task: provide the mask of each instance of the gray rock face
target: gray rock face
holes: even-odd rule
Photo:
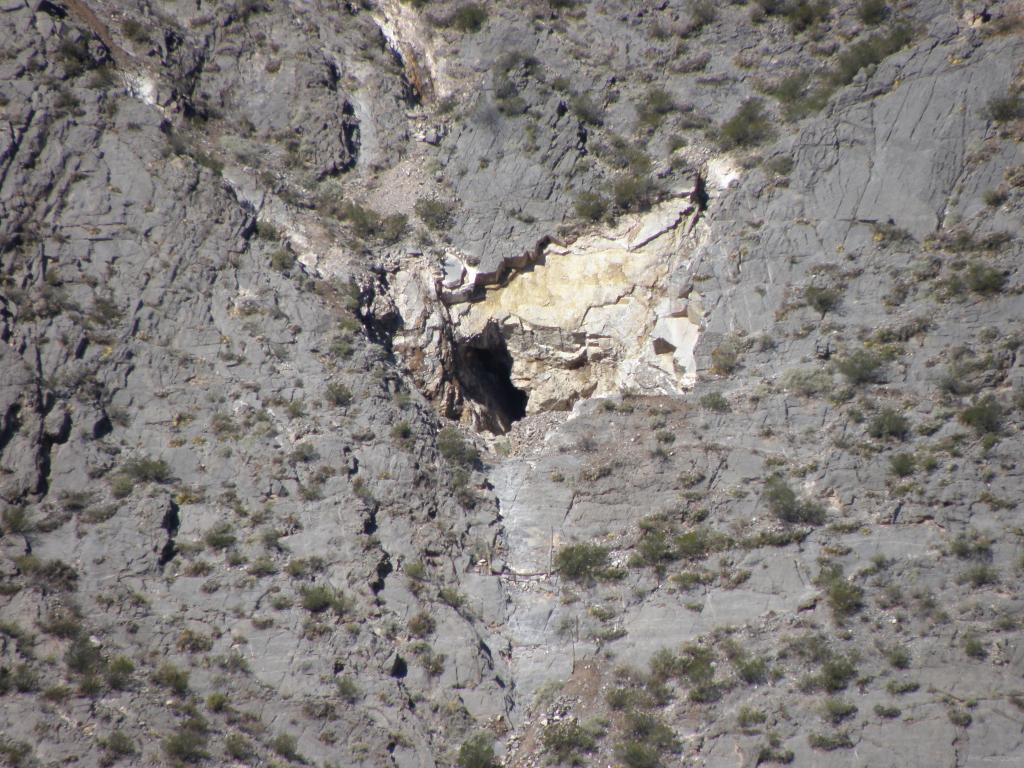
[[[505,764],[972,766],[1005,765],[1021,752],[1020,496],[1022,116],[1013,62],[1021,60],[1020,20],[1008,3],[953,14],[943,3],[705,6],[687,3],[428,3],[115,3],[0,2],[0,699],[0,756],[13,765],[294,763],[357,766],[488,765],[491,742]],[[627,323],[606,306],[644,308],[636,360],[665,359],[678,387],[633,390],[632,378],[595,380]],[[526,288],[589,250],[643,212],[613,270],[560,277],[579,321]],[[543,394],[553,376],[576,376],[570,397]],[[620,287],[649,243],[665,251]],[[581,295],[603,281],[619,293],[592,306]],[[473,435],[443,418],[458,415],[503,437]],[[462,336],[453,319],[463,312],[477,324]],[[575,352],[525,361],[537,348]],[[896,39],[900,18],[913,22],[912,37]]]

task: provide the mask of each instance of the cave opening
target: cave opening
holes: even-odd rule
[[[508,432],[512,424],[525,416],[528,399],[528,393],[516,387],[512,381],[513,359],[507,348],[506,341],[493,321],[480,333],[459,345],[458,375],[465,395],[483,407],[481,417],[477,419],[478,427],[499,434]]]

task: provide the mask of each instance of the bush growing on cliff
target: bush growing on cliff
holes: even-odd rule
[[[596,222],[602,219],[607,211],[608,205],[607,199],[602,195],[592,192],[585,191],[581,193],[576,197],[575,204],[575,210],[577,215],[581,218],[592,222]]]
[[[882,359],[876,354],[868,350],[862,349],[853,352],[839,360],[836,364],[836,368],[847,380],[850,384],[855,385],[877,382],[881,377]]]
[[[496,768],[496,763],[492,740],[486,733],[480,733],[466,740],[460,747],[457,764],[461,768]]]
[[[414,212],[428,228],[437,232],[444,232],[451,228],[454,222],[452,206],[444,201],[427,198],[420,198],[414,205]]]
[[[1002,123],[1024,117],[1024,100],[1019,93],[1010,93],[1005,96],[991,98],[987,104],[986,109],[986,116],[995,123]]]
[[[544,751],[549,761],[562,765],[585,765],[583,755],[594,752],[597,746],[594,733],[580,725],[576,719],[551,722],[544,729],[542,736]]]
[[[986,395],[961,412],[958,416],[958,420],[963,424],[972,428],[978,435],[997,434],[1002,429],[1003,409],[994,396]]]
[[[884,0],[861,0],[858,6],[858,16],[863,23],[870,26],[876,26],[886,19],[891,11]]]
[[[598,126],[603,125],[603,114],[601,108],[591,100],[591,99],[586,93],[575,94],[570,98],[569,105],[572,111],[581,122],[587,123]]]
[[[804,298],[806,303],[822,315],[824,315],[837,307],[841,298],[841,294],[837,289],[829,287],[824,287],[811,285],[806,287],[804,291]]]
[[[556,556],[554,565],[556,570],[563,576],[574,581],[585,581],[595,578],[608,566],[608,549],[597,544],[582,543],[568,546],[561,549]]]
[[[821,504],[804,499],[799,498],[795,491],[780,477],[776,476],[771,478],[766,482],[764,496],[770,511],[783,522],[816,525],[821,525],[825,519],[825,511]]]
[[[465,3],[454,10],[444,21],[444,25],[456,29],[461,32],[472,33],[479,31],[487,20],[488,16],[487,10],[482,4],[474,3]]]
[[[862,69],[878,64],[884,59],[906,46],[913,38],[913,29],[907,23],[897,23],[886,33],[879,33],[863,41],[849,47],[838,56],[837,62],[830,76],[830,81],[836,86],[844,86],[850,83]]]
[[[703,395],[700,399],[700,403],[703,408],[719,413],[725,413],[731,410],[729,402],[720,392],[710,392]]]
[[[872,438],[883,439],[895,438],[899,440],[905,439],[909,433],[910,429],[909,420],[893,408],[885,407],[868,424],[868,433]]]
[[[733,116],[724,122],[719,128],[718,142],[723,149],[727,150],[731,149],[752,147],[765,142],[773,135],[768,116],[760,99],[753,98],[745,101]]]
[[[644,127],[655,128],[660,125],[664,118],[677,108],[675,101],[671,94],[663,88],[657,87],[651,87],[645,94],[643,98],[636,106],[636,110],[639,124]]]
[[[437,438],[437,446],[439,451],[444,458],[460,466],[467,467],[474,465],[479,460],[479,453],[475,447],[465,441],[456,428],[446,427],[439,432]]]
[[[654,183],[648,174],[640,172],[628,172],[621,175],[612,183],[612,197],[617,207],[626,211],[644,211],[648,209],[653,201],[656,189]]]

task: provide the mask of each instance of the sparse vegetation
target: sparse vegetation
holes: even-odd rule
[[[566,578],[576,581],[587,581],[599,576],[606,568],[608,564],[608,550],[603,546],[587,543],[564,546],[557,554],[554,562],[555,570]]]
[[[860,611],[864,606],[864,589],[853,583],[845,577],[841,566],[834,564],[826,564],[821,567],[816,583],[824,589],[828,604],[836,620],[841,621]]]
[[[883,362],[878,355],[868,350],[861,349],[853,352],[837,361],[836,368],[847,380],[852,385],[860,385],[880,381]]]
[[[459,466],[470,467],[479,461],[479,452],[463,438],[459,431],[452,427],[446,427],[437,434],[437,447],[442,456],[449,461]]]
[[[778,475],[767,480],[765,484],[764,498],[771,512],[783,522],[816,525],[821,525],[825,519],[825,509],[818,503],[808,500],[799,498],[795,491]]]
[[[189,688],[189,673],[169,662],[165,662],[152,674],[152,681],[156,684],[169,689],[177,695],[182,696],[188,692]]]
[[[454,213],[453,206],[441,200],[426,198],[421,198],[414,204],[414,210],[416,214],[428,229],[440,233],[447,232],[452,226],[454,222]]]
[[[891,438],[902,440],[906,439],[910,431],[910,424],[907,418],[893,408],[885,407],[872,418],[868,425],[867,431],[870,436],[877,439],[887,440]]]
[[[1004,123],[1024,117],[1024,100],[1018,92],[1011,92],[1004,96],[993,97],[986,105],[986,116],[995,123]]]
[[[765,142],[773,135],[769,118],[766,112],[762,101],[758,99],[748,99],[740,107],[735,114],[719,127],[717,140],[720,146],[724,149],[746,148],[756,146]]]
[[[731,410],[728,400],[719,392],[710,392],[700,397],[700,403],[703,408],[720,413],[725,413]]]
[[[481,4],[473,2],[460,5],[444,20],[444,25],[465,33],[474,33],[479,31],[488,19],[487,9]]]
[[[606,214],[608,207],[608,200],[603,196],[597,193],[586,191],[579,194],[576,198],[574,205],[577,216],[587,221],[596,222],[601,220]]]
[[[352,607],[351,600],[343,592],[328,585],[322,584],[318,585],[304,585],[300,588],[301,604],[304,609],[314,614],[319,614],[331,609],[339,616],[345,615]]]
[[[865,68],[876,65],[886,58],[908,45],[913,38],[913,29],[907,23],[897,23],[892,26],[888,32],[876,34],[860,42],[854,44],[838,55],[835,67],[830,75],[831,82],[837,86],[844,86],[852,82],[858,73]]]
[[[1004,412],[1002,407],[993,395],[987,395],[979,399],[958,414],[958,420],[965,425],[971,427],[978,435],[997,434],[1001,431]]]
[[[597,746],[596,738],[593,731],[582,726],[574,719],[568,719],[549,723],[544,728],[541,739],[545,755],[549,762],[561,765],[581,766],[586,764],[584,755],[594,752]]]
[[[460,768],[497,768],[497,763],[495,757],[492,738],[481,732],[469,738],[462,744],[459,750],[457,763]]]

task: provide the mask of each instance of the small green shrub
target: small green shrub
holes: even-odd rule
[[[972,531],[960,534],[950,543],[950,553],[961,559],[968,559],[989,560],[992,556],[992,541],[977,531]]]
[[[227,549],[235,544],[237,540],[232,524],[228,522],[222,522],[207,530],[203,538],[205,544],[212,549],[217,550]]]
[[[410,634],[414,637],[422,638],[434,633],[436,626],[436,622],[430,614],[424,611],[421,611],[410,618],[408,622],[408,629]]]
[[[581,193],[576,197],[574,205],[577,216],[587,221],[596,222],[601,220],[606,214],[608,207],[608,200],[603,196],[593,192],[586,191]]]
[[[31,531],[33,527],[33,523],[29,514],[26,508],[22,506],[10,506],[5,508],[0,519],[2,522],[2,530],[4,534],[9,535],[26,533]]]
[[[704,526],[699,526],[675,537],[674,542],[678,558],[690,560],[697,560],[706,558],[709,554],[729,548],[735,543],[730,537]]]
[[[898,440],[904,440],[910,434],[910,424],[907,418],[891,407],[885,407],[870,420],[867,430],[870,436],[877,439],[887,439],[894,438]]]
[[[33,768],[37,763],[34,758],[32,746],[26,742],[13,739],[5,735],[0,735],[0,758],[8,765],[12,768]]]
[[[745,101],[733,116],[727,120],[720,126],[718,134],[718,143],[725,150],[757,146],[765,142],[772,137],[773,131],[762,101],[756,98]]]
[[[836,362],[836,368],[847,380],[852,385],[858,385],[876,382],[880,380],[883,361],[878,355],[868,350],[861,349],[853,352]]]
[[[978,435],[997,434],[1001,431],[1004,412],[1002,407],[993,395],[986,395],[958,414],[958,420],[963,424],[972,428]]]
[[[488,15],[486,8],[482,4],[474,3],[466,3],[456,8],[453,12],[445,21],[445,25],[465,33],[474,33],[479,31],[487,21]]]
[[[342,700],[350,704],[358,701],[362,694],[360,689],[353,679],[347,676],[343,676],[336,679],[336,687],[338,695]]]
[[[194,716],[184,722],[177,731],[164,739],[161,745],[166,756],[173,761],[192,764],[201,762],[210,756],[206,751],[208,740],[208,728],[205,721],[201,718]]]
[[[311,613],[317,614],[322,613],[329,609],[333,609],[338,615],[343,615],[351,609],[351,600],[342,592],[328,585],[304,585],[300,588],[301,602],[302,607]]]
[[[255,750],[250,741],[240,734],[236,733],[231,733],[226,736],[224,742],[225,751],[228,756],[235,760],[242,761],[249,761],[255,754]]]
[[[783,4],[783,14],[788,21],[792,32],[798,34],[814,27],[827,20],[832,7],[830,0],[818,0],[814,3],[810,0],[791,0]]]
[[[341,407],[347,406],[352,400],[352,393],[344,384],[337,382],[333,382],[327,386],[326,397],[327,402],[334,406]]]
[[[896,707],[879,704],[875,704],[874,711],[876,715],[884,719],[892,719],[900,717],[902,711]]]
[[[898,477],[907,477],[913,474],[915,470],[915,460],[913,454],[905,453],[898,453],[889,457],[890,469],[892,473]]]
[[[830,733],[813,733],[808,736],[808,743],[814,749],[824,751],[833,751],[839,749],[848,749],[853,748],[854,744],[847,731],[838,731]]]
[[[911,660],[911,655],[904,647],[896,645],[890,648],[885,651],[886,660],[896,669],[905,669],[909,668]]]
[[[1000,189],[990,189],[983,193],[982,199],[986,206],[993,208],[997,208],[1003,205],[1008,199],[1008,193]]]
[[[911,681],[890,680],[886,687],[887,692],[893,695],[902,695],[915,692],[920,688],[919,682]]]
[[[120,757],[128,756],[136,754],[137,750],[135,743],[125,731],[115,730],[106,737],[99,741],[100,746],[115,760]]]
[[[128,461],[123,468],[124,473],[137,482],[153,482],[161,484],[170,482],[173,478],[169,465],[162,459],[139,458]]]
[[[860,0],[858,7],[858,16],[863,23],[870,26],[876,26],[885,20],[890,14],[890,10],[885,1],[886,0]]]
[[[133,662],[127,657],[122,655],[112,658],[105,669],[105,678],[109,687],[115,690],[126,690],[130,686],[135,667]]]
[[[656,190],[654,183],[648,174],[636,171],[631,171],[620,175],[614,180],[612,187],[612,198],[617,207],[626,211],[644,211],[648,209],[653,201]]]
[[[639,124],[648,127],[657,127],[667,115],[676,110],[677,106],[673,97],[666,89],[657,86],[648,89],[643,98],[636,106]]]
[[[291,251],[285,248],[280,248],[272,252],[270,256],[270,264],[271,268],[278,272],[287,273],[293,268],[296,262],[296,257]]]
[[[711,392],[704,395],[700,398],[700,403],[703,408],[720,413],[725,413],[731,410],[729,402],[720,392]]]
[[[812,369],[794,369],[786,372],[782,379],[782,385],[786,390],[805,397],[809,397],[828,393],[832,390],[833,384],[832,376],[826,370],[810,368]]]
[[[954,707],[951,707],[947,712],[950,722],[959,727],[965,728],[970,726],[973,721],[972,715],[968,712],[966,710]]]
[[[835,693],[846,689],[851,681],[857,677],[857,670],[852,658],[845,656],[837,655],[828,657],[822,664],[820,672],[805,680],[806,687],[811,690],[819,689],[831,693]]]
[[[452,205],[443,201],[429,198],[421,198],[414,204],[414,211],[423,223],[431,230],[437,232],[447,232],[454,223],[454,214]]]
[[[603,114],[601,108],[593,102],[587,94],[574,94],[570,99],[569,104],[571,111],[583,122],[598,126],[603,125]]]
[[[1015,93],[994,97],[987,102],[986,109],[986,117],[997,123],[1009,122],[1024,117],[1024,100],[1019,93]]]
[[[850,701],[835,697],[826,700],[823,706],[823,718],[834,725],[836,725],[854,716],[858,710],[857,706]]]
[[[811,285],[806,287],[804,291],[804,299],[807,304],[818,312],[823,316],[837,307],[841,299],[842,294],[836,288],[823,287]]]
[[[742,705],[737,714],[737,723],[741,729],[748,730],[765,723],[767,719],[766,713],[762,710],[746,705]]]
[[[583,755],[594,752],[598,746],[593,733],[579,724],[575,719],[550,722],[544,729],[541,739],[545,755],[549,762],[564,765],[580,766],[585,764]]]
[[[864,606],[864,590],[846,579],[841,566],[834,564],[823,565],[815,582],[825,590],[826,598],[835,618],[840,621],[860,611]]]
[[[733,662],[737,676],[745,683],[749,685],[754,685],[761,684],[767,681],[769,673],[768,662],[765,658],[761,657],[747,656],[742,656]]]
[[[965,637],[964,642],[964,651],[966,655],[972,658],[981,660],[987,658],[988,654],[987,648],[984,642],[975,635],[971,634]]]
[[[459,768],[498,768],[494,753],[493,742],[490,736],[484,733],[479,733],[466,740],[460,747],[457,762]]]
[[[820,525],[824,523],[826,514],[824,507],[815,502],[799,498],[796,493],[786,482],[783,478],[776,476],[766,480],[764,496],[770,511],[783,522],[814,525]]]
[[[140,44],[145,44],[150,42],[150,37],[146,26],[137,20],[132,18],[125,18],[121,24],[121,31],[130,41]]]
[[[217,713],[226,711],[229,708],[230,700],[227,694],[218,690],[208,695],[206,699],[206,706],[209,711]]]
[[[298,739],[293,735],[285,733],[279,733],[270,741],[270,747],[275,753],[289,761],[294,762],[305,762],[301,757],[298,751]]]
[[[864,68],[878,64],[884,59],[908,45],[913,38],[913,29],[905,23],[897,23],[886,33],[878,33],[863,41],[853,44],[839,55],[835,66],[829,77],[833,84],[840,87],[851,83],[858,73]]]
[[[964,283],[969,290],[980,295],[989,296],[1001,293],[1004,289],[1007,279],[1006,274],[1000,270],[977,261],[972,261],[968,265],[963,275]]]
[[[556,555],[554,565],[556,571],[566,578],[576,581],[588,581],[598,576],[608,566],[608,550],[603,546],[587,543],[564,546]]]
[[[975,588],[997,584],[999,581],[998,571],[990,566],[981,564],[968,568],[958,579],[959,583],[966,583]]]
[[[450,427],[446,427],[439,432],[437,438],[437,447],[442,456],[449,461],[464,467],[469,467],[477,463],[479,459],[479,453],[471,444],[467,443],[457,429]]]
[[[103,665],[103,660],[99,646],[94,643],[86,635],[78,635],[71,643],[65,653],[64,660],[67,667],[73,673],[84,676],[91,676],[100,671]]]
[[[189,689],[189,672],[181,669],[169,662],[164,662],[152,675],[152,681],[156,684],[169,689],[178,695],[185,695]]]

